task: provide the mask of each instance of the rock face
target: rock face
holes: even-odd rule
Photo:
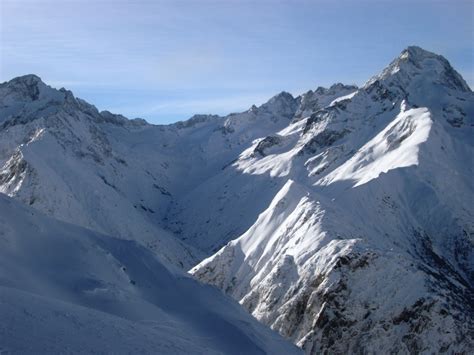
[[[190,270],[198,279],[217,286],[237,300],[257,318],[301,346],[307,354],[369,352],[396,353],[467,352],[474,346],[471,330],[473,326],[473,260],[474,212],[472,206],[474,187],[471,180],[473,172],[474,94],[445,59],[416,47],[409,47],[379,75],[373,78],[362,88],[317,110],[304,119],[296,119],[285,129],[256,143],[240,156],[233,166],[245,174],[273,176],[286,182],[248,231]],[[264,143],[281,145],[271,154],[254,154]]]
[[[358,88],[353,85],[346,85],[339,83],[333,85],[329,88],[318,87],[315,91],[310,90],[299,97],[300,103],[298,108],[295,113],[294,120],[305,118],[310,115],[316,110],[329,106],[334,103],[338,99],[343,98],[356,92]]]
[[[283,91],[261,106],[227,116],[197,115],[190,120],[160,127],[99,110],[65,90],[53,90],[33,74],[0,85],[0,191],[56,219],[136,242],[153,252],[164,263],[184,268],[202,281],[217,286],[240,303],[258,319],[302,347],[308,353],[369,353],[468,352],[472,349],[474,261],[474,188],[472,181],[474,166],[474,94],[445,58],[416,47],[409,47],[381,73],[361,87],[339,84],[310,91],[296,98]]]

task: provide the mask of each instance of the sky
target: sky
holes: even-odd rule
[[[468,0],[257,0],[188,0],[161,1],[156,0],[0,0],[0,83],[24,74],[36,74],[53,87],[71,89],[73,93],[98,107],[133,118],[142,117],[153,123],[168,123],[188,118],[197,113],[224,114],[246,110],[253,104],[261,104],[277,93],[285,90],[296,96],[308,90],[338,82],[361,85],[380,71],[408,45],[417,45],[446,57],[472,88],[474,84],[474,1]]]

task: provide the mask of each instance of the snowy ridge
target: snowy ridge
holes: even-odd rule
[[[315,91],[311,90],[300,96],[300,106],[294,115],[296,120],[308,117],[310,115],[319,109],[321,109],[329,105],[332,105],[336,102],[342,100],[357,91],[357,87],[353,85],[346,85],[339,83],[333,85],[329,88],[318,87]]]
[[[432,123],[429,112],[427,108],[420,108],[405,110],[405,102],[402,100],[400,114],[383,130],[375,137],[358,151],[353,157],[329,174],[325,176],[319,184],[327,185],[342,180],[351,180],[356,181],[355,187],[366,183],[382,174],[394,169],[406,167],[414,165],[418,165],[418,155],[419,145],[426,141],[428,138]]]

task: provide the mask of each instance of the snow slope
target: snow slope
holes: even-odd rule
[[[251,354],[278,353],[284,354],[299,353],[298,349],[256,321],[236,304],[211,287],[202,285],[188,276],[165,266],[149,251],[135,242],[104,236],[86,229],[54,220],[5,196],[0,195],[0,316],[2,320],[0,327],[0,351],[15,353],[103,353],[126,353],[135,352],[174,354],[246,353]]]
[[[191,273],[201,280],[217,286],[236,299],[257,318],[300,346],[309,354],[327,351],[334,353],[368,352],[373,353],[408,353],[469,352],[474,346],[471,330],[473,326],[474,246],[474,187],[472,181],[474,165],[474,94],[444,58],[416,47],[409,47],[380,74],[350,96],[335,100],[305,119],[297,120],[278,133],[260,140],[243,152],[233,167],[246,175],[285,182],[265,210],[246,232],[192,269]],[[263,153],[260,144],[265,141]]]

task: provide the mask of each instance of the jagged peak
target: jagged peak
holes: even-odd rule
[[[297,106],[298,100],[291,94],[285,91],[283,91],[278,94],[274,96],[269,100],[258,108],[257,112],[262,109],[270,112],[276,114],[282,114],[286,115],[290,113],[295,111]]]
[[[347,90],[357,90],[358,88],[356,85],[352,84],[345,84],[338,82],[333,84],[328,88],[320,86],[317,87],[314,91],[310,90],[300,96],[310,96],[315,94],[319,95],[323,95],[332,94],[338,91]]]
[[[458,90],[466,92],[472,91],[460,74],[451,66],[448,60],[441,55],[434,53],[417,46],[409,46],[402,51],[400,55],[396,58],[379,74],[371,78],[363,87],[368,88],[380,81],[385,82],[390,86],[393,81],[401,82],[405,86],[414,78],[424,73],[428,77],[437,83],[441,83],[452,89]]]
[[[339,82],[334,84],[329,87],[329,90],[333,90],[348,89],[352,89],[356,90],[358,89],[357,85],[351,84],[347,85]]]
[[[313,113],[331,104],[336,99],[353,93],[358,90],[358,86],[344,84],[339,82],[334,84],[327,88],[319,86],[315,91],[310,90],[297,97],[299,104],[299,106],[295,113],[294,121],[310,116]]]
[[[221,117],[217,115],[207,114],[196,114],[194,115],[188,119],[183,121],[179,121],[170,125],[180,129],[183,128],[188,128],[193,127],[198,124],[207,122],[214,121],[221,118]]]
[[[253,104],[248,111],[249,112],[257,112],[258,108],[255,104]]]
[[[10,80],[9,83],[19,83],[21,82],[29,84],[33,84],[42,83],[44,84],[41,78],[38,76],[34,74],[27,74],[17,77],[16,77]]]
[[[42,81],[40,77],[34,74],[29,74],[17,77],[16,77],[0,85],[3,95],[13,94],[20,98],[33,101],[37,100],[41,97],[44,92],[49,92],[56,91],[48,86]]]
[[[294,99],[293,95],[288,92],[284,91],[283,91],[279,93],[278,94],[273,96],[269,101],[269,102],[273,101],[282,100],[294,100]]]
[[[121,115],[116,115],[106,111],[99,112],[95,106],[82,99],[75,97],[73,92],[64,88],[56,89],[44,83],[40,77],[34,74],[29,74],[14,78],[4,83],[0,84],[0,104],[6,106],[21,102],[28,104],[32,101],[38,101],[40,105],[33,105],[30,116],[32,120],[38,118],[34,113],[34,109],[39,109],[48,105],[56,107],[69,113],[75,111],[79,111],[85,114],[88,118],[93,120],[98,123],[110,123],[120,125],[142,126],[148,124],[142,119],[130,120]]]
[[[122,115],[112,113],[108,110],[104,110],[99,113],[99,122],[110,123],[120,126],[143,126],[148,125],[147,121],[141,118],[128,119],[128,118]],[[79,99],[78,100],[87,105],[92,109],[96,110],[95,106],[89,104],[83,100]]]
[[[414,60],[420,60],[429,57],[438,57],[443,58],[443,57],[420,47],[415,45],[410,45],[412,46],[409,46],[403,50],[399,57],[400,58],[404,57],[408,55],[410,57]]]

